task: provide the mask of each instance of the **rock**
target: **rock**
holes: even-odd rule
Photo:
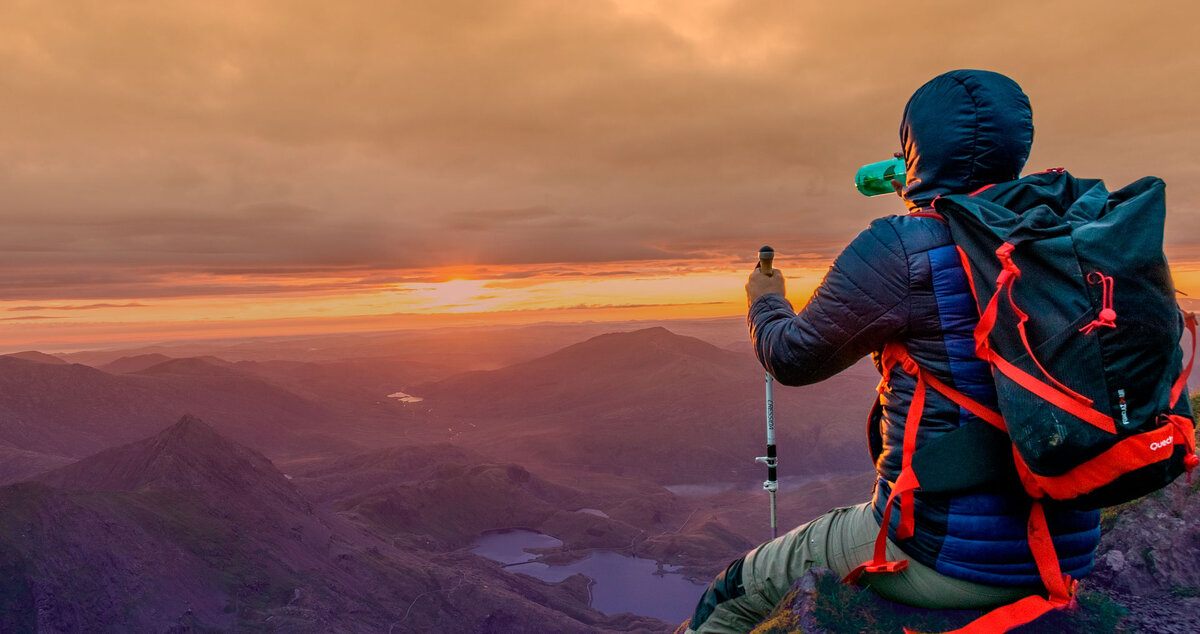
[[[1104,558],[1105,562],[1113,572],[1119,573],[1122,570],[1127,566],[1124,553],[1118,550],[1112,550]]]
[[[774,610],[752,630],[752,634],[894,634],[906,627],[918,632],[943,632],[961,628],[984,613],[972,610],[924,610],[889,602],[862,588],[842,584],[837,574],[825,568],[815,568],[796,581]],[[1029,625],[1011,630],[1016,634],[1072,634],[1076,632],[1088,632],[1094,634],[1115,633],[1125,610],[1103,595],[1081,588],[1078,607],[1072,612],[1053,613]],[[1138,629],[1134,631],[1160,631]],[[1170,626],[1177,626],[1173,619]]]

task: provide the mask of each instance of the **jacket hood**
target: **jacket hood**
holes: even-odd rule
[[[1017,179],[1028,158],[1033,138],[1032,112],[1028,98],[1017,83],[1005,76],[994,72],[977,70],[956,70],[935,77],[915,92],[906,105],[900,130],[900,136],[905,157],[907,180],[902,194],[910,210],[925,208],[939,195],[971,192],[985,185]]]

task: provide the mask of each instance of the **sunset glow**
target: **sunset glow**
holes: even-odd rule
[[[742,315],[749,259],[764,242],[777,247],[793,303],[802,304],[839,251],[874,218],[904,210],[895,199],[860,197],[850,183],[855,169],[894,152],[901,109],[915,87],[949,68],[990,68],[1019,80],[1032,100],[1037,136],[1029,171],[1062,164],[1081,177],[1103,176],[1113,189],[1150,173],[1168,182],[1168,250],[1180,288],[1200,298],[1200,179],[1195,179],[1197,85],[1177,80],[1200,69],[1190,33],[1191,6],[1174,2],[1144,12],[1115,3],[1003,3],[979,21],[975,6],[915,3],[909,10],[929,16],[926,28],[946,31],[938,41],[915,40],[872,6],[657,0],[562,5],[529,0],[498,4],[357,2],[332,10],[327,3],[254,1],[230,7],[188,2],[142,5],[34,3],[1,12],[0,58],[6,96],[0,107],[0,348],[58,350],[175,339],[354,332],[462,324],[666,319]],[[866,71],[862,59],[894,60],[904,50],[903,62]],[[1097,71],[1123,81],[1119,100]],[[1076,23],[1069,35],[1044,25]]]
[[[529,275],[529,270],[514,269],[491,279],[463,279],[463,267],[423,270],[423,276],[439,281],[358,286],[339,292],[319,292],[308,289],[337,283],[335,278],[276,279],[277,287],[295,287],[294,291],[227,293],[208,296],[144,298],[118,302],[0,302],[0,312],[7,323],[0,340],[8,348],[72,349],[96,341],[141,342],[168,339],[310,334],[385,330],[397,328],[450,326],[469,323],[517,324],[551,320],[582,321],[678,319],[741,315],[744,310],[745,263],[617,263],[624,273],[612,273],[613,262],[598,267],[576,267],[562,275]],[[801,305],[824,274],[824,269],[798,268],[788,272],[789,296]],[[223,289],[238,283],[231,279],[207,280]]]

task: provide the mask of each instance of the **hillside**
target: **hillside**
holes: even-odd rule
[[[653,479],[661,483],[710,483],[744,479],[761,471],[752,458],[762,453],[765,435],[762,370],[752,355],[724,350],[697,339],[678,335],[661,328],[598,336],[535,360],[496,370],[469,373],[413,389],[432,413],[453,420],[452,440],[508,457]],[[879,376],[867,365],[859,365],[817,386],[776,389],[777,434],[783,474],[793,475],[871,468],[863,443],[863,422]]]
[[[537,473],[517,464],[497,462],[479,454],[449,445],[437,445],[397,447],[343,458],[289,465],[288,473],[309,498],[355,522],[394,539],[411,543],[414,548],[445,551],[467,547],[485,531],[517,527],[543,532],[563,541],[562,555],[594,548],[658,557],[676,563],[695,563],[708,567],[740,553],[754,544],[730,533],[722,544],[711,543],[709,532],[720,529],[696,521],[685,534],[677,535],[679,527],[694,516],[708,519],[707,502],[684,499],[652,483],[596,474]],[[600,513],[579,512],[588,508]]]
[[[79,491],[125,491],[136,492],[180,490],[202,495],[217,503],[246,491],[255,491],[257,500],[269,495],[273,505],[283,505],[306,512],[310,509],[291,483],[262,455],[226,439],[196,417],[186,414],[177,423],[154,437],[103,451],[40,476],[35,480],[63,489]]]
[[[78,364],[54,365],[0,356],[0,443],[17,449],[53,455],[82,456],[113,445],[145,437],[186,412],[200,416],[235,439],[276,455],[349,446],[344,442],[320,435],[330,422],[330,413],[322,406],[253,376],[241,374],[200,360],[180,360],[189,368],[187,372],[172,371],[175,361],[135,374],[116,375]]]
[[[71,463],[73,459],[65,456],[41,453],[19,449],[8,446],[0,445],[0,485],[22,481],[28,478]]]

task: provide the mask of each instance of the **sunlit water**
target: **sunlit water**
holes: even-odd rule
[[[548,582],[559,582],[575,574],[583,574],[593,580],[591,606],[604,614],[630,613],[657,618],[672,623],[680,623],[691,615],[706,585],[694,583],[673,572],[674,566],[660,566],[653,560],[626,556],[608,551],[595,551],[580,560],[567,565],[553,566],[531,561],[537,557],[524,549],[561,547],[561,541],[546,535],[524,529],[484,534],[472,548],[472,552],[505,564],[510,572],[526,574]]]
[[[588,514],[604,518],[609,518],[609,516],[604,512],[598,509],[586,508],[580,508],[574,512]]]

